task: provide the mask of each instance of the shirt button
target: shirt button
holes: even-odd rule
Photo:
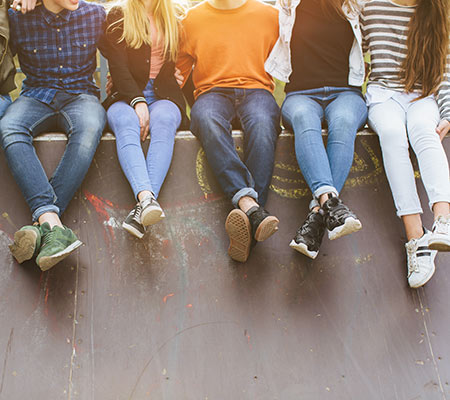
[[[61,69],[64,67],[61,65],[58,67]]]
[[[146,63],[149,63],[149,60],[147,58]]]
[[[63,51],[62,50],[61,46],[60,48],[58,48],[59,51]]]
[[[85,44],[83,44],[83,47],[86,48],[88,46]]]
[[[57,32],[60,32],[60,30],[61,29],[57,28]]]
[[[37,49],[34,49],[33,52],[36,53],[37,53]]]

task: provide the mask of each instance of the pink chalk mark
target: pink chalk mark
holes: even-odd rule
[[[187,304],[186,306],[187,308],[191,308],[194,306],[191,304]]]
[[[48,299],[49,293],[49,289],[47,286],[44,300],[45,306],[44,311],[46,316],[48,316]]]
[[[168,298],[171,297],[175,296],[174,295],[174,293],[171,293],[169,294],[165,296],[164,295],[163,302],[164,303],[166,303]]]

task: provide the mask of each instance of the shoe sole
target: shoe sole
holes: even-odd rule
[[[303,243],[296,243],[293,239],[289,245],[290,247],[304,255],[312,259],[314,259],[317,257],[318,253],[318,251],[312,251],[308,250],[307,245]]]
[[[359,231],[362,227],[362,225],[360,221],[352,217],[347,217],[343,225],[335,228],[334,230],[330,231],[328,229],[328,236],[330,240],[334,240],[343,236]]]
[[[436,268],[434,262],[436,256],[436,252],[432,257],[432,268],[430,271],[429,275],[426,276],[424,280],[419,283],[416,284],[412,286],[408,279],[408,282],[410,287],[416,289],[421,287],[424,285],[431,279],[435,272]]]
[[[230,240],[228,251],[229,256],[234,260],[240,262],[246,262],[249,256],[251,245],[251,228],[249,219],[243,211],[236,209],[231,211],[227,217],[225,224],[225,228]]]
[[[70,254],[83,244],[81,241],[77,240],[69,246],[63,250],[51,256],[45,256],[40,258],[38,265],[42,271],[46,271],[70,255]]]
[[[14,243],[9,246],[10,250],[12,254],[19,264],[23,262],[32,258],[34,254],[36,249],[37,239],[37,233],[33,230],[24,230],[15,232],[14,237]]]
[[[268,216],[261,222],[256,231],[254,237],[256,241],[260,242],[264,241],[274,234],[278,229],[279,220],[276,217],[272,216]]]
[[[429,249],[434,250],[445,252],[449,252],[450,250],[450,243],[448,242],[437,239],[435,240],[430,240],[428,243],[428,245]]]
[[[142,233],[131,225],[128,224],[124,222],[122,224],[122,228],[129,233],[134,236],[140,239],[143,237],[145,233]]]
[[[141,223],[144,227],[147,226],[152,225],[162,220],[165,216],[163,212],[160,208],[150,208],[146,210],[146,212],[141,214]]]

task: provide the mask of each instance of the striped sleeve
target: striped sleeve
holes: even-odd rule
[[[441,119],[445,119],[450,122],[450,50],[447,56],[447,62],[446,73],[444,79],[437,92],[436,97],[440,112]]]

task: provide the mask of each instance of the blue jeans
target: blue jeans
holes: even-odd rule
[[[99,101],[95,96],[86,94],[74,95],[59,91],[50,105],[30,97],[21,96],[9,107],[0,122],[0,139],[9,167],[31,210],[33,222],[46,212],[54,212],[61,215],[64,211],[87,173],[101,136],[106,120],[105,112]],[[33,138],[44,132],[60,131],[67,133],[68,140],[64,153],[50,180],[47,177],[33,146]]]
[[[295,134],[295,149],[297,160],[303,175],[315,198],[330,192],[338,195],[343,187],[353,162],[354,152],[354,142],[358,129],[365,124],[367,117],[367,107],[360,90],[355,88],[325,87],[321,88],[288,93],[281,109],[283,124]],[[328,125],[328,137],[326,150],[322,137],[322,123],[325,118]]]
[[[269,91],[262,89],[214,88],[198,97],[191,111],[191,131],[199,138],[205,151],[208,161],[224,192],[232,201],[236,208],[240,199],[245,196],[250,196],[263,206],[267,200],[268,190],[273,171],[274,155],[277,137],[280,131],[280,117],[279,108],[273,96]],[[236,117],[240,121],[244,135],[244,153],[242,162],[237,152],[232,137],[232,122]]]
[[[0,95],[0,119],[2,118],[10,104],[12,103],[11,98],[8,94],[6,95]]]
[[[143,152],[140,139],[140,129],[139,120],[134,109],[123,101],[116,102],[107,111],[108,122],[116,137],[116,146],[120,164],[132,188],[135,198],[142,191],[147,190],[153,192],[157,198],[171,163],[173,152],[175,133],[181,122],[181,112],[176,104],[168,100],[159,100],[155,95],[153,89],[153,79],[150,79],[144,91],[144,95],[148,104],[150,119],[149,127],[151,140],[146,159]]]

